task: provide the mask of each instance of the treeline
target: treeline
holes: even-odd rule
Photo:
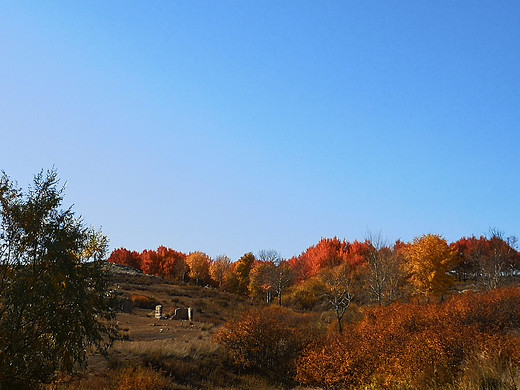
[[[252,253],[246,253],[234,263],[226,254],[213,259],[203,252],[184,253],[162,246],[155,250],[146,250],[140,253],[122,248],[114,251],[107,261],[128,266],[145,273],[173,280],[213,286],[236,294],[247,295],[255,299],[286,304],[301,310],[311,310],[318,305],[329,305],[341,316],[342,307],[353,301],[360,303],[374,302],[380,305],[386,305],[402,298],[414,295],[425,296],[443,296],[456,280],[477,280],[485,289],[493,289],[499,286],[504,276],[513,275],[520,270],[520,255],[516,248],[516,238],[505,238],[499,232],[493,231],[487,236],[463,238],[450,244],[442,236],[430,234],[419,237],[408,243],[398,241],[391,245],[385,245],[379,237],[369,237],[364,242],[357,241],[351,242],[337,238],[324,238],[295,258],[284,259],[274,250],[262,250],[256,256]]]

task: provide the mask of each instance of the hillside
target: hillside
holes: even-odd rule
[[[134,301],[131,312],[117,312],[117,320],[122,339],[116,342],[106,358],[94,354],[90,355],[89,369],[80,376],[66,379],[58,388],[63,389],[104,389],[108,390],[143,389],[305,389],[287,375],[277,375],[276,365],[270,368],[262,366],[262,361],[258,361],[258,366],[248,366],[247,361],[241,366],[236,365],[237,351],[232,345],[228,351],[215,342],[215,335],[227,321],[234,321],[235,325],[223,327],[232,332],[235,326],[245,319],[240,314],[259,305],[250,299],[211,288],[173,282],[154,276],[146,275],[125,266],[112,265],[113,286],[120,302]],[[268,353],[281,340],[279,334],[287,326],[291,326],[291,310],[274,310],[278,306],[264,307],[260,313],[274,314],[274,318],[264,318],[264,336],[253,336],[252,343],[264,343]],[[333,317],[326,313],[308,316],[295,313],[296,333],[301,333],[301,323],[303,316],[307,316],[307,323],[313,323],[312,329],[321,329],[318,334],[303,337],[316,337],[317,347],[329,328],[329,334],[335,341]],[[371,307],[361,308],[353,307],[346,314],[345,321],[350,332],[359,332],[355,324],[369,321],[374,315],[365,316],[360,313],[372,313]],[[469,282],[459,282],[445,298],[449,302],[451,297],[465,297],[462,291],[481,290],[482,286]],[[389,314],[404,327],[402,331],[394,330],[406,338],[408,318],[399,319],[397,312],[391,315],[393,308],[373,310],[384,322]],[[450,311],[460,306],[456,304],[437,309],[434,303],[423,309],[405,303],[394,306],[403,312],[420,310],[416,313],[426,313],[426,309]],[[170,319],[176,308],[194,308],[193,321]],[[313,377],[314,368],[309,375],[303,360],[299,378],[304,382],[315,383],[319,389],[319,377]],[[155,318],[154,307],[158,304],[162,305],[164,318]],[[439,326],[435,321],[429,325],[425,322],[426,332]],[[314,340],[305,354],[313,357]],[[512,278],[504,284],[519,284],[517,278]],[[473,389],[470,384],[452,389]],[[320,355],[312,358],[316,364],[320,364]],[[475,381],[481,381],[477,375],[483,375],[478,367]],[[438,317],[434,314],[431,318],[426,316],[424,322]],[[452,328],[441,326],[440,333]],[[372,360],[374,355],[367,355],[362,358]],[[498,314],[486,314],[493,320]],[[387,329],[377,330],[383,336]],[[285,335],[284,342],[293,336]],[[511,372],[518,372],[514,365]],[[362,350],[371,350],[369,345]],[[330,373],[326,378],[335,378]],[[461,326],[454,324],[454,330]],[[378,328],[376,323],[370,326]]]
[[[212,337],[219,325],[232,318],[245,309],[252,307],[252,302],[248,299],[214,289],[184,284],[174,284],[158,277],[146,275],[123,266],[113,265],[112,270],[114,287],[120,299],[133,297],[136,303],[131,313],[117,312],[117,321],[121,332],[122,340],[116,341],[107,358],[94,354],[90,355],[89,369],[79,377],[69,378],[60,385],[59,389],[117,389],[130,388],[138,382],[142,385],[138,388],[155,389],[276,389],[285,387],[261,376],[242,374],[236,371],[226,353],[216,344],[212,342]],[[177,308],[185,308],[190,307],[194,309],[193,321],[166,319],[155,319],[154,311],[155,304],[162,304],[164,316],[171,316]]]

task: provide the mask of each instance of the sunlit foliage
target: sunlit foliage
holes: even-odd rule
[[[520,339],[517,332],[520,327],[520,288],[494,291],[485,295],[473,294],[457,297],[444,304],[397,304],[367,311],[363,320],[345,330],[342,336],[331,334],[327,342],[314,344],[303,353],[297,364],[297,380],[308,385],[339,389],[371,385],[375,388],[388,389],[398,388],[415,389],[446,388],[463,380],[468,365],[484,356],[494,356],[503,367],[520,367]],[[514,386],[515,375],[502,380],[504,385]]]
[[[197,284],[205,284],[209,282],[210,276],[210,266],[212,259],[206,254],[202,252],[195,252],[188,255],[186,259],[186,262],[189,268],[189,275],[191,279],[195,280]]]
[[[456,266],[458,261],[458,257],[456,251],[451,249],[445,239],[438,235],[428,234],[416,239],[406,247],[404,251],[406,269],[409,274],[410,281],[415,290],[416,294],[425,296],[438,295],[445,293],[450,286],[454,283],[454,279],[448,272]]]
[[[238,319],[226,323],[215,336],[215,341],[225,347],[231,354],[236,365],[248,369],[258,369],[274,372],[285,377],[294,375],[295,371],[294,363],[296,358],[303,349],[319,339],[321,333],[315,325],[316,321],[315,317],[295,313],[279,306],[270,306],[260,309],[254,309],[243,313]]]

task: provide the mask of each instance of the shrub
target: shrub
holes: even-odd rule
[[[155,298],[153,298],[143,295],[132,295],[131,297],[134,307],[144,309],[154,309],[156,305],[160,304],[159,303]]]
[[[487,389],[493,381],[498,389],[515,382],[520,364],[520,340],[518,336],[520,309],[520,288],[492,292],[484,295],[471,294],[455,298],[443,304],[422,305],[418,304],[399,304],[367,311],[363,320],[354,325],[350,325],[341,337],[331,335],[326,343],[312,346],[306,350],[298,360],[296,379],[305,384],[330,388],[356,388],[370,384],[382,388],[438,389],[449,387],[461,382],[461,378],[470,378]],[[484,360],[494,369],[481,372],[475,371],[476,363]]]
[[[119,376],[118,380],[119,382],[119,390],[140,390],[144,389],[149,390],[164,390],[172,387],[171,381],[160,373],[150,368],[139,366],[135,367],[131,367],[123,370]]]
[[[301,351],[318,337],[317,328],[311,324],[316,323],[315,319],[308,315],[297,314],[288,309],[277,306],[270,306],[260,309],[253,309],[245,312],[236,320],[227,322],[214,336],[215,341],[224,346],[231,354],[236,365],[248,369],[259,369],[265,371],[274,372],[287,378],[294,374],[294,362]]]

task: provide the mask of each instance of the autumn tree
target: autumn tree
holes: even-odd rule
[[[276,374],[277,378],[291,378],[295,372],[295,360],[301,351],[312,343],[318,341],[321,334],[316,325],[316,318],[312,316],[299,314],[285,308],[271,305],[260,309],[256,308],[241,313],[239,317],[224,324],[214,336],[214,340],[229,351],[235,364],[242,369],[255,369]]]
[[[164,246],[160,246],[156,252],[158,257],[159,265],[159,276],[184,281],[185,277],[189,270],[186,260],[187,255],[183,253]]]
[[[62,373],[70,373],[87,364],[87,348],[93,346],[105,351],[115,336],[115,329],[110,320],[114,318],[107,270],[104,261],[108,240],[101,233],[85,226],[80,218],[76,217],[71,208],[62,209],[63,195],[56,172],[52,170],[36,175],[32,186],[25,195],[5,173],[0,180],[0,388],[16,388],[21,384],[28,388],[37,388],[36,382],[50,383]]]
[[[502,276],[508,271],[516,268],[514,263],[517,263],[518,253],[511,245],[515,245],[516,238],[512,237],[505,239],[503,233],[496,229],[491,229],[487,238],[486,253],[479,258],[480,275],[485,287],[488,289],[493,289],[499,286]]]
[[[306,277],[315,275],[322,269],[335,267],[344,263],[349,251],[349,243],[344,240],[341,240],[336,237],[331,239],[323,238],[314,246],[307,249],[302,255],[308,271]]]
[[[325,310],[329,307],[323,301],[325,290],[325,286],[321,276],[315,276],[295,284],[290,287],[287,292],[285,301],[287,305],[301,311]]]
[[[520,267],[520,256],[515,248],[516,244],[516,237],[510,237],[504,238],[503,233],[493,228],[487,237],[486,236],[462,238],[451,245],[458,251],[460,260],[459,264],[455,269],[460,279],[468,279],[466,278],[480,279],[486,289],[493,289],[499,286],[501,280],[501,276],[505,274],[511,274]]]
[[[344,256],[345,263],[354,268],[365,265],[368,256],[371,251],[372,247],[371,241],[366,240],[362,242],[355,240],[353,243],[349,243],[347,247],[347,252]]]
[[[458,255],[459,259],[457,265],[454,269],[457,275],[459,281],[478,278],[480,273],[480,260],[487,250],[486,248],[485,237],[476,238],[475,235],[471,237],[464,237],[451,244],[450,247],[454,249]]]
[[[440,295],[446,292],[449,287],[453,284],[454,280],[448,272],[456,266],[458,259],[457,253],[449,247],[445,239],[438,235],[428,234],[419,238],[415,238],[412,244],[408,245],[404,252],[406,262],[405,266],[409,275],[410,281],[415,289],[416,294],[423,295],[427,297],[433,295]]]
[[[520,288],[496,290],[482,294],[461,294],[442,304],[395,304],[366,310],[361,320],[348,326],[341,336],[331,334],[326,342],[310,345],[301,355],[296,364],[297,370],[296,380],[309,386],[333,389],[364,388],[407,389],[425,389],[465,388],[488,389],[517,388],[520,359],[520,340],[517,331],[520,325]],[[471,388],[461,382],[467,374],[473,376]]]
[[[161,259],[158,254],[156,250],[144,250],[141,255],[141,268],[144,273],[150,275],[161,276],[162,271],[161,268]]]
[[[243,255],[238,261],[233,264],[229,279],[226,284],[226,288],[228,291],[236,293],[242,295],[247,295],[249,290],[250,278],[250,272],[256,259],[252,252],[250,252]]]
[[[196,281],[197,284],[201,283],[205,284],[205,283],[209,282],[210,277],[209,276],[210,265],[212,260],[208,255],[202,252],[195,252],[188,255],[186,259],[186,262],[189,267],[189,276]]]
[[[271,302],[273,294],[273,288],[274,274],[276,267],[272,261],[264,261],[256,260],[252,266],[249,275],[250,282],[249,283],[249,293],[252,298],[259,299],[264,299],[267,303]]]
[[[285,293],[286,289],[292,285],[294,278],[292,270],[289,264],[286,260],[282,260],[275,264],[275,268],[272,275],[273,279],[273,288],[278,300],[278,303],[281,307],[282,303],[282,299]]]
[[[141,257],[139,253],[134,251],[130,251],[125,248],[120,248],[113,251],[107,261],[111,263],[124,265],[133,268],[137,270],[141,270]]]
[[[231,260],[226,254],[217,256],[215,260],[210,264],[210,276],[212,280],[216,282],[217,286],[221,288],[225,283],[230,273],[232,264]]]

